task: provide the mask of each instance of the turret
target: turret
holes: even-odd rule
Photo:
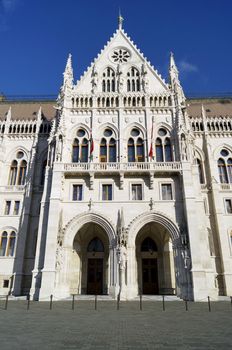
[[[72,56],[73,55],[69,54],[66,65],[65,70],[63,74],[63,89],[66,90],[66,88],[72,88],[73,86],[73,75],[72,60]]]

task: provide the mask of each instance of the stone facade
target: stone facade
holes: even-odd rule
[[[172,53],[169,68],[170,82],[166,83],[124,32],[120,18],[119,28],[78,82],[74,85],[71,54],[68,59],[64,73],[63,84],[56,102],[9,102],[4,100],[0,103],[1,129],[0,159],[1,163],[0,264],[0,294],[24,295],[29,293],[34,299],[47,300],[51,294],[60,299],[68,297],[72,294],[109,294],[114,298],[120,293],[120,298],[131,299],[139,294],[176,294],[181,298],[200,300],[208,296],[216,298],[220,295],[232,295],[232,100],[186,100],[179,78],[179,74]]]

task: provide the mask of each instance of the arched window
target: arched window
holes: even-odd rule
[[[25,159],[25,155],[22,151],[18,151],[16,155],[16,159],[18,160],[13,160],[11,164],[9,178],[9,185],[25,185],[27,166],[27,162]]]
[[[232,152],[226,149],[222,149],[220,152],[220,157],[218,160],[218,164],[219,178],[221,183],[232,183]]]
[[[9,241],[8,245],[7,256],[12,256],[10,257],[14,256],[15,245],[16,239],[16,233],[13,231],[12,231],[9,237]]]
[[[137,161],[140,162],[144,162],[144,142],[142,138],[138,138],[136,143],[137,157]]]
[[[88,245],[87,250],[89,252],[104,252],[104,246],[101,240],[97,237],[96,237],[92,239]]]
[[[117,156],[116,145],[115,134],[110,128],[106,128],[103,133],[104,137],[101,139],[100,146],[100,162],[116,162]]]
[[[227,169],[229,182],[232,183],[232,158],[229,158],[227,161]]]
[[[127,74],[127,91],[130,92],[139,92],[140,90],[140,74],[138,69],[134,67],[131,67]]]
[[[106,139],[102,138],[101,140],[100,147],[100,162],[107,162],[107,143]]]
[[[143,162],[145,161],[144,142],[142,132],[137,128],[133,128],[130,133],[130,137],[128,141],[128,161],[131,162]]]
[[[163,152],[162,142],[160,138],[157,138],[156,141],[156,161],[158,162],[162,162],[164,161]]]
[[[204,178],[203,168],[201,160],[197,158],[198,173],[199,179],[200,184],[204,184],[205,183]]]
[[[134,141],[131,137],[128,141],[128,161],[131,162],[135,162],[135,150]]]
[[[8,235],[6,231],[4,231],[1,236],[0,239],[0,256],[5,256],[6,254],[7,249],[7,245]]]
[[[81,157],[80,155],[81,162],[88,162],[88,143],[89,143],[87,139],[85,137],[82,141],[81,148]]]
[[[156,161],[159,162],[169,162],[173,161],[172,149],[170,137],[169,132],[164,128],[160,128],[158,131],[158,136],[156,139]]]
[[[109,162],[116,162],[116,143],[115,139],[111,138],[109,144]]]
[[[25,183],[26,176],[27,162],[24,160],[23,159],[20,163],[19,171],[18,180],[18,185],[24,185]]]
[[[103,74],[102,85],[102,91],[105,92],[115,92],[116,85],[115,78],[115,73],[113,69],[109,67],[108,67],[104,70]]]
[[[171,145],[170,138],[167,137],[164,142],[165,160],[165,161],[170,162],[172,161],[172,154]]]
[[[77,130],[77,137],[74,139],[72,147],[72,161],[75,162],[88,162],[89,148],[89,142],[87,138],[86,139],[87,134],[85,130],[81,128]]]
[[[218,165],[219,177],[221,183],[228,183],[228,179],[227,174],[225,161],[224,160],[220,158],[218,161]]]
[[[141,252],[153,252],[157,251],[157,246],[153,239],[152,239],[149,237],[148,237],[144,239],[141,245]]]
[[[79,140],[77,139],[75,139],[73,143],[73,147],[72,158],[72,162],[78,162],[79,160]]]
[[[13,160],[11,164],[10,173],[9,184],[11,185],[15,185],[16,183],[17,176],[17,172],[18,162],[15,160]]]

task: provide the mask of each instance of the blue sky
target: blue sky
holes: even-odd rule
[[[192,1],[184,0],[73,0],[0,0],[0,46],[1,50],[0,61],[0,91],[6,94],[27,95],[57,94],[62,81],[62,75],[69,51],[73,56],[73,66],[76,81],[79,77],[107,42],[117,27],[117,19],[119,5],[124,19],[124,29],[164,78],[168,78],[168,70],[169,52],[173,50],[180,72],[181,80],[186,92],[200,94],[223,93],[232,91],[232,0],[196,0]]]

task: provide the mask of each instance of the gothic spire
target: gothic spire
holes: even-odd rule
[[[73,75],[72,60],[72,56],[73,55],[69,54],[66,65],[65,70],[63,74],[64,79],[63,80],[63,86],[66,87],[72,87],[73,83]]]
[[[181,105],[185,105],[185,96],[182,87],[180,83],[179,76],[179,72],[175,62],[173,53],[171,51],[170,56],[170,65],[169,67],[170,83],[172,91],[176,94],[177,102],[177,103]]]
[[[120,8],[119,10],[118,22],[119,30],[122,30],[122,27],[124,19],[121,14]]]

